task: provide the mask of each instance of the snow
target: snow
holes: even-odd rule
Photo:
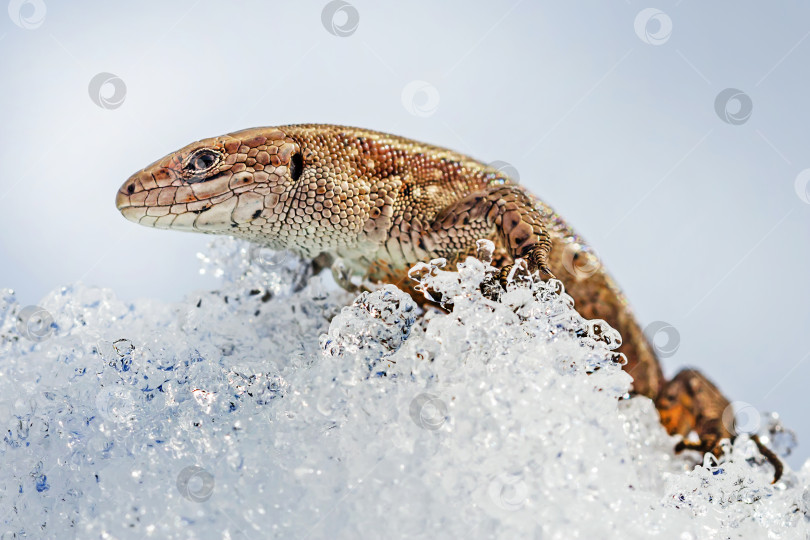
[[[416,266],[411,274],[431,296],[442,298],[450,313],[431,308],[424,314],[408,295],[391,285],[357,296],[338,289],[327,275],[310,276],[302,260],[265,251],[232,239],[217,239],[202,260],[204,270],[222,278],[219,290],[199,292],[174,305],[149,299],[127,304],[108,290],[73,284],[51,294],[37,307],[19,305],[9,289],[0,294],[0,462],[0,538],[230,538],[672,538],[677,539],[810,538],[810,462],[771,485],[773,470],[743,433],[720,459],[671,452],[677,440],[664,433],[652,403],[645,398],[626,399],[631,381],[613,351],[621,337],[603,323],[582,320],[558,281],[513,288],[495,303],[478,293],[487,265],[472,257],[455,272],[442,271],[442,260]],[[790,432],[771,414],[761,424],[760,437],[785,454],[794,445]]]

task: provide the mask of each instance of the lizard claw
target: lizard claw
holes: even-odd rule
[[[762,443],[758,435],[755,434],[751,436],[751,440],[755,443],[760,452],[774,468],[774,478],[771,483],[774,484],[780,480],[784,470],[784,466],[778,456],[769,448]]]
[[[520,283],[531,278],[531,275],[524,261],[518,259],[518,264],[506,264],[496,273],[489,273],[481,283],[480,289],[483,295],[487,298],[494,301],[498,301],[504,291],[508,290],[508,284],[514,282]]]
[[[508,264],[502,267],[500,271],[498,276],[498,280],[503,290],[507,290],[507,286],[509,281],[509,276],[511,273],[514,265]]]
[[[526,281],[536,277],[542,280],[554,279],[555,277],[545,265],[534,265],[529,261],[522,259],[517,259],[514,264],[508,264],[503,266],[499,273],[499,281],[503,289],[506,290],[508,283]]]
[[[517,259],[514,264],[507,264],[502,267],[499,273],[499,282],[503,290],[507,290],[507,283],[525,281],[530,279],[531,275],[524,260],[520,259]]]
[[[709,452],[718,457],[722,454],[722,448],[719,441],[714,442],[706,441],[690,441],[682,440],[676,444],[674,449],[677,454],[685,450],[694,450],[703,453]],[[782,476],[784,470],[784,466],[778,456],[769,448],[763,444],[757,435],[751,435],[751,439],[756,445],[759,451],[774,468],[774,477],[771,484],[778,482]]]

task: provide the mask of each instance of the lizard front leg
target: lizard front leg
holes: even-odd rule
[[[542,279],[554,278],[549,266],[549,256],[551,248],[551,239],[531,198],[519,186],[503,185],[472,193],[444,208],[431,223],[426,235],[428,246],[434,255],[458,261],[464,254],[470,253],[478,239],[496,235],[504,248],[512,259],[522,258],[526,261],[530,272],[538,271]],[[500,279],[503,286],[513,264],[507,264],[501,268]]]
[[[669,433],[686,437],[693,429],[699,437],[699,442],[680,441],[676,448],[676,452],[688,449],[711,452],[719,456],[719,441],[725,438],[731,439],[732,435],[723,422],[723,414],[730,404],[710,380],[697,371],[687,369],[681,371],[670,381],[666,383],[656,401],[656,407],[660,413],[662,423]]]

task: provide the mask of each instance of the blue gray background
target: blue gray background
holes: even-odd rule
[[[664,321],[678,330],[677,351],[663,362],[669,375],[684,365],[699,365],[729,396],[763,410],[777,410],[804,442],[790,461],[796,467],[810,454],[810,419],[805,415],[810,374],[807,301],[810,295],[810,207],[803,170],[810,168],[807,68],[810,63],[810,7],[799,3],[703,2],[688,0],[653,5],[636,1],[586,2],[378,2],[354,0],[323,21],[326,1],[179,0],[174,2],[10,1],[9,16],[0,16],[2,141],[0,163],[0,286],[15,288],[23,304],[35,304],[46,292],[77,280],[113,289],[125,299],[145,297],[173,300],[194,289],[215,287],[214,278],[199,275],[197,256],[210,238],[138,227],[124,220],[114,207],[114,192],[132,172],[190,141],[252,126],[308,122],[342,123],[388,131],[456,149],[484,160],[510,162],[523,183],[560,211],[588,239],[625,290],[643,324]],[[717,96],[730,87],[745,94],[737,99],[715,106]]]

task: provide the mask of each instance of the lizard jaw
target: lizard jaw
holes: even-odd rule
[[[116,193],[116,207],[127,220],[150,227],[209,233],[234,234],[239,226],[249,224],[249,219],[245,219],[245,208],[237,212],[238,195],[228,188],[227,177],[219,193],[210,193],[208,198],[196,198],[190,188],[177,187],[177,181],[167,180],[155,180],[156,176],[146,171],[142,171],[131,176]],[[187,194],[179,191],[186,188]]]

